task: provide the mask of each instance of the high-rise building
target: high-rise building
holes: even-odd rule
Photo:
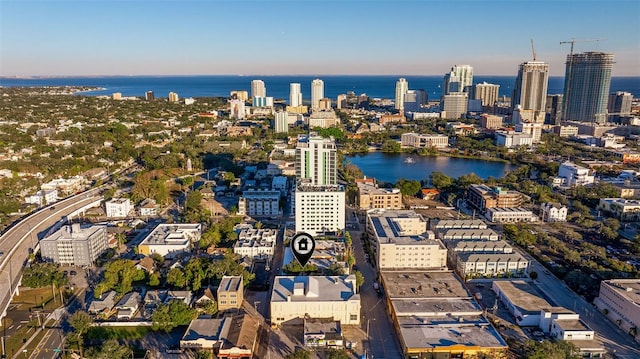
[[[179,97],[177,93],[173,92],[169,92],[168,99],[169,102],[177,102],[179,101]]]
[[[546,122],[552,124],[559,124],[562,118],[562,112],[563,94],[555,94],[553,95],[547,95],[546,104]]]
[[[473,81],[473,67],[469,65],[454,65],[449,73],[445,74],[444,78],[443,89],[443,95],[446,95],[452,92],[471,92]]]
[[[477,100],[482,100],[482,107],[493,107],[498,100],[499,92],[500,85],[487,83],[486,81],[475,85],[473,98]]]
[[[266,89],[264,81],[260,80],[252,80],[251,85],[251,96],[252,98],[259,97],[266,97]]]
[[[514,88],[511,102],[512,110],[519,106],[523,110],[533,110],[536,114],[536,122],[543,123],[544,119],[548,83],[549,67],[548,63],[537,61],[528,61],[519,65],[519,69]]]
[[[457,119],[463,116],[467,113],[468,98],[468,94],[463,92],[454,92],[443,96],[443,99],[441,105],[441,110],[444,112],[443,117],[449,119]]]
[[[341,185],[319,185],[305,184],[301,182],[297,185],[295,192],[295,228],[296,232],[305,232],[314,236],[328,232],[336,232],[344,230],[345,226],[345,188]]]
[[[312,111],[314,110],[318,110],[319,108],[319,103],[322,98],[324,98],[324,83],[322,80],[318,79],[313,79],[311,85],[311,107]]]
[[[147,101],[151,101],[155,99],[154,92],[152,91],[147,91],[145,94],[145,100]]]
[[[629,116],[631,112],[633,97],[632,93],[618,91],[609,95],[608,102],[608,113],[612,115],[611,121],[619,121],[620,117]]]
[[[288,113],[284,111],[279,111],[275,113],[274,122],[274,131],[277,133],[287,133],[288,131]]]
[[[403,104],[405,112],[419,112],[422,110],[422,106],[426,105],[428,100],[426,91],[422,89],[417,90],[409,90],[405,93],[404,98]]]
[[[396,82],[395,95],[395,109],[398,110],[404,110],[404,96],[405,94],[408,90],[408,86],[409,86],[407,81],[405,78],[401,78]]]
[[[108,243],[106,226],[94,226],[82,228],[80,224],[74,223],[63,227],[49,236],[44,238],[40,241],[41,253],[43,259],[66,265],[85,266],[91,266],[96,259],[108,248]]]
[[[571,54],[567,56],[564,91],[563,116],[563,120],[572,120],[576,121],[602,123],[606,122],[607,99],[610,88],[611,74],[614,61],[614,55],[609,53],[597,52],[586,52],[584,53]]]
[[[335,185],[337,182],[337,152],[335,142],[333,138],[324,138],[312,132],[308,135],[299,135],[296,150],[296,177],[301,180],[305,180],[313,185]]]
[[[302,105],[302,96],[301,87],[300,83],[291,83],[290,86],[290,96],[289,103],[291,107],[297,107]]]
[[[339,109],[347,108],[347,95],[345,94],[339,94],[337,97],[336,104],[336,108]]]

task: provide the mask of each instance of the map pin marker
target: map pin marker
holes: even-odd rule
[[[315,247],[315,241],[312,236],[306,233],[299,233],[294,236],[291,242],[291,249],[295,257],[303,268],[307,263],[313,254]]]

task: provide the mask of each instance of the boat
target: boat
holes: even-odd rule
[[[404,161],[404,163],[410,164],[415,163],[415,160],[411,157],[407,157]]]

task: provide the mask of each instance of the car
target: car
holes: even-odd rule
[[[66,271],[63,271],[63,275],[67,276],[68,275],[68,271],[64,270]]]
[[[54,206],[50,207],[50,210],[55,210],[56,208],[57,207]]]
[[[70,270],[70,275],[73,276],[77,275],[77,272],[73,270],[71,272]]]

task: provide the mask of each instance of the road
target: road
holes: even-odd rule
[[[529,255],[525,253],[522,254],[531,261],[530,270],[538,273],[538,278],[534,283],[557,305],[570,309],[579,314],[581,319],[587,323],[596,333],[599,339],[602,341],[605,348],[609,353],[614,353],[620,358],[640,358],[640,346],[632,340],[630,336],[624,333],[613,323],[582,297],[573,292],[567,285],[552,274],[543,266]]]
[[[4,252],[0,266],[0,316],[4,316],[14,291],[21,277],[23,268],[27,262],[29,254],[37,245],[39,239],[44,235],[44,231],[53,225],[63,217],[91,203],[101,199],[97,190],[90,190],[58,202],[52,207],[45,208],[33,214],[13,227],[0,237],[0,251]]]
[[[361,238],[362,231],[361,226],[358,222],[358,218],[353,216],[353,209],[347,207],[347,223],[353,226],[354,230],[349,230],[353,243],[353,252],[356,258],[356,263],[359,271],[364,275],[364,285],[360,288],[361,306],[361,325],[363,329],[368,335],[368,342],[364,344],[368,358],[385,358],[389,359],[402,358],[402,354],[394,327],[385,305],[386,299],[383,294],[380,298],[374,289],[373,284],[376,280],[377,276],[377,270],[365,260],[364,252],[364,248]]]

